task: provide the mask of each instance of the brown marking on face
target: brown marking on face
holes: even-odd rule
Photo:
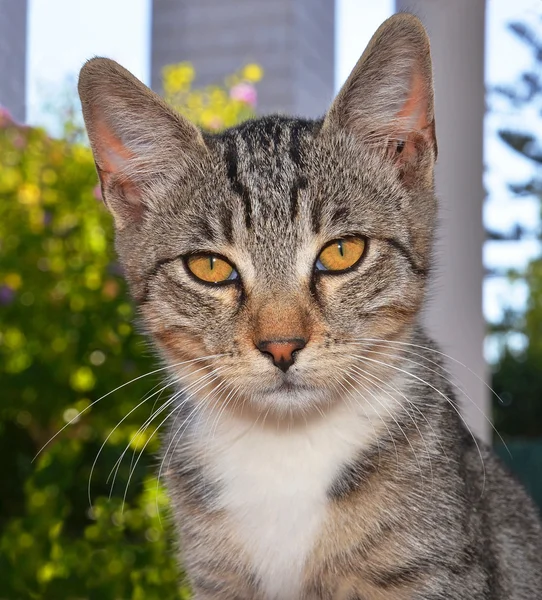
[[[254,340],[261,341],[266,340],[271,341],[276,340],[301,339],[309,340],[311,333],[311,325],[309,321],[308,311],[301,301],[297,301],[286,298],[275,298],[265,302],[255,311],[253,336]]]

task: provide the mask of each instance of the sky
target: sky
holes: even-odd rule
[[[44,109],[45,99],[53,99],[63,85],[74,85],[78,71],[86,59],[96,55],[103,55],[117,60],[145,82],[149,82],[150,0],[29,0],[29,48],[27,61],[28,89],[27,97],[28,121],[32,124],[51,125],[51,115]],[[496,130],[505,123],[510,126],[527,128],[531,115],[504,109],[497,114],[489,112],[485,122],[485,156],[486,170],[484,181],[489,195],[484,207],[485,224],[492,229],[503,230],[512,229],[515,224],[528,225],[538,221],[539,205],[531,199],[512,200],[506,184],[511,181],[522,181],[528,177],[531,167],[496,139]],[[486,82],[488,86],[515,80],[522,69],[529,65],[530,53],[505,27],[512,20],[531,20],[542,15],[542,0],[487,0],[486,57]],[[371,36],[384,19],[393,14],[394,0],[336,0],[336,86],[337,90],[349,73]],[[527,288],[521,281],[511,284],[506,278],[489,278],[484,284],[484,313],[489,320],[498,320],[506,306],[521,308],[525,303]],[[539,242],[529,240],[521,242],[487,242],[484,246],[484,262],[487,267],[522,268],[529,259],[540,253]]]

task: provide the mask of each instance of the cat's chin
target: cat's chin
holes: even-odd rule
[[[333,395],[330,389],[293,383],[288,381],[283,381],[275,386],[263,389],[252,395],[251,401],[253,405],[261,410],[274,412],[278,415],[285,414],[291,415],[295,413],[304,414],[318,409],[324,405],[329,405],[333,400]]]

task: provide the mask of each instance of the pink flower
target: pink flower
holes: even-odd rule
[[[13,144],[16,148],[21,149],[23,149],[26,145],[26,139],[21,135],[16,135],[13,139]],[[1,123],[1,119],[0,117],[0,121]]]
[[[93,194],[96,199],[101,201],[102,200],[103,200],[102,196],[101,187],[98,183],[93,189]]]
[[[0,126],[4,126],[12,124],[15,122],[8,109],[0,104]]]
[[[249,83],[244,82],[238,84],[231,88],[230,93],[230,97],[235,100],[241,101],[253,107],[256,105],[257,99],[257,93],[255,88]]]

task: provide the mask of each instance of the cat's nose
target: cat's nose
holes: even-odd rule
[[[304,348],[307,342],[304,338],[292,338],[292,339],[278,340],[269,340],[261,341],[256,344],[257,348],[264,354],[270,355],[275,365],[285,373],[294,362],[296,352]]]

